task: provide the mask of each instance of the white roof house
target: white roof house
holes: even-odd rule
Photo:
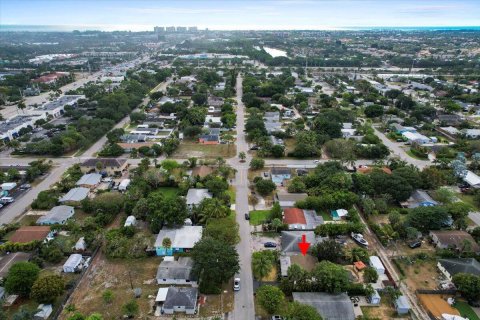
[[[39,218],[36,222],[37,224],[42,225],[65,224],[66,221],[71,218],[74,214],[74,208],[70,206],[62,205],[54,207],[53,207],[48,214]]]
[[[78,187],[76,188],[72,188],[69,192],[59,199],[59,202],[79,202],[86,198],[87,197],[90,190],[87,188],[82,187]]]
[[[385,268],[383,264],[378,256],[370,256],[369,258],[370,266],[374,268],[380,276],[381,275],[385,274]]]
[[[475,188],[480,188],[480,177],[471,171],[467,171],[467,173],[463,180],[472,187]]]
[[[186,198],[186,203],[188,206],[192,206],[200,204],[204,199],[208,198],[212,198],[212,194],[207,190],[209,189],[189,189]]]
[[[78,267],[81,263],[83,259],[82,255],[80,254],[72,254],[67,260],[63,266],[63,272],[68,273],[72,273],[76,271]]]
[[[50,304],[40,304],[37,309],[37,311],[34,316],[34,319],[37,320],[41,319],[45,320],[48,319],[51,314],[53,310],[52,305]]]
[[[102,178],[102,175],[97,173],[92,173],[88,174],[84,174],[76,183],[76,185],[81,186],[95,186],[99,184]]]
[[[411,142],[415,142],[421,144],[425,144],[431,142],[431,139],[417,132],[404,131],[402,134],[407,140]]]
[[[193,248],[196,243],[202,239],[203,228],[200,226],[183,226],[179,228],[162,228],[157,237],[155,242],[155,246],[158,257],[159,256],[171,255],[176,252],[182,252],[187,251]],[[168,249],[163,247],[163,240],[168,237],[171,241],[171,245]]]

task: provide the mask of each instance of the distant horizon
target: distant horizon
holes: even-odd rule
[[[456,31],[469,30],[480,31],[480,25],[433,25],[431,26],[350,26],[330,28],[311,28],[279,29],[228,29],[203,28],[198,27],[198,31],[204,31],[208,29],[208,31],[379,31],[386,30],[409,31]],[[0,32],[71,32],[75,31],[84,32],[92,32],[96,31],[101,32],[153,32],[155,27],[167,27],[171,25],[147,26],[142,30],[137,27],[127,28],[115,28],[118,26],[110,25],[83,26],[79,25],[44,25],[0,24]],[[193,25],[173,25],[176,27],[197,27]]]
[[[42,26],[46,29],[61,26],[63,30],[82,29],[97,29],[105,31],[152,31],[154,26],[196,26],[201,29],[222,30],[347,30],[365,28],[431,28],[480,27],[480,0],[474,0],[253,0],[139,0],[133,1],[117,0],[0,0],[0,19],[2,26]]]

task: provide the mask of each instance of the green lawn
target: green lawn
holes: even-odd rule
[[[268,210],[257,210],[255,211],[251,211],[250,214],[250,224],[253,225],[261,225],[263,221],[267,219],[270,213],[270,211]]]
[[[473,195],[471,195],[460,193],[461,194],[457,194],[457,197],[464,202],[470,205],[477,210],[478,210],[479,207],[475,201]]]
[[[324,221],[331,221],[332,219],[332,217],[330,213],[326,211],[322,211],[321,213],[320,211],[320,214],[322,217]]]
[[[465,317],[469,319],[470,320],[480,320],[480,319],[476,314],[472,308],[466,302],[462,301],[457,301],[454,306],[460,313],[462,317]]]
[[[176,196],[179,192],[179,189],[174,187],[161,187],[156,190],[156,191],[160,192],[166,197],[172,197]]]
[[[235,188],[233,186],[229,186],[229,189],[226,191],[227,193],[230,197],[231,201],[232,204],[236,203],[236,197]]]

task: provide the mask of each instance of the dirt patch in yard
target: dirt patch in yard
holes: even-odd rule
[[[291,264],[296,264],[300,266],[305,270],[309,272],[311,272],[318,261],[316,257],[309,255],[308,254],[304,256],[299,254],[300,255],[293,255],[290,257],[291,261]]]
[[[204,145],[202,144],[191,142],[182,142],[178,148],[173,155],[172,158],[185,159],[192,157],[203,158],[216,158],[221,157],[226,158],[230,158],[236,155],[236,145],[232,144]]]
[[[136,300],[139,305],[139,318],[143,318],[152,312],[152,304],[158,290],[158,286],[155,280],[156,272],[161,259],[160,257],[150,257],[142,259],[132,260],[108,260],[103,253],[99,252],[93,261],[90,269],[84,277],[72,295],[69,304],[75,305],[76,309],[84,314],[88,315],[94,312],[98,312],[102,313],[105,319],[118,319],[122,318],[122,306],[129,301],[133,299],[133,292],[132,288],[142,288],[142,296]],[[108,305],[103,302],[102,295],[107,288],[114,293],[114,298],[112,303]],[[68,315],[64,312],[58,319],[67,319]]]
[[[418,259],[413,262],[409,262],[409,259],[396,259],[395,263],[401,274],[407,286],[413,291],[417,289],[437,289],[439,280],[442,275],[438,272],[435,260],[431,259],[421,260]]]
[[[222,315],[222,306],[223,308],[223,313],[229,312],[233,310],[234,304],[233,279],[231,281],[225,284],[222,289],[223,294],[213,295],[201,295],[205,297],[205,304],[200,307],[199,315],[203,317],[217,315]]]

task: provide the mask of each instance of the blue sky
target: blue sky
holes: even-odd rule
[[[0,0],[0,25],[57,25],[82,26],[86,28],[96,27],[106,30],[150,30],[155,26],[197,26],[201,28],[220,29],[333,29],[345,27],[364,27],[387,26],[395,27],[414,26],[480,26],[480,0],[297,0],[168,0],[145,1],[139,0]]]

